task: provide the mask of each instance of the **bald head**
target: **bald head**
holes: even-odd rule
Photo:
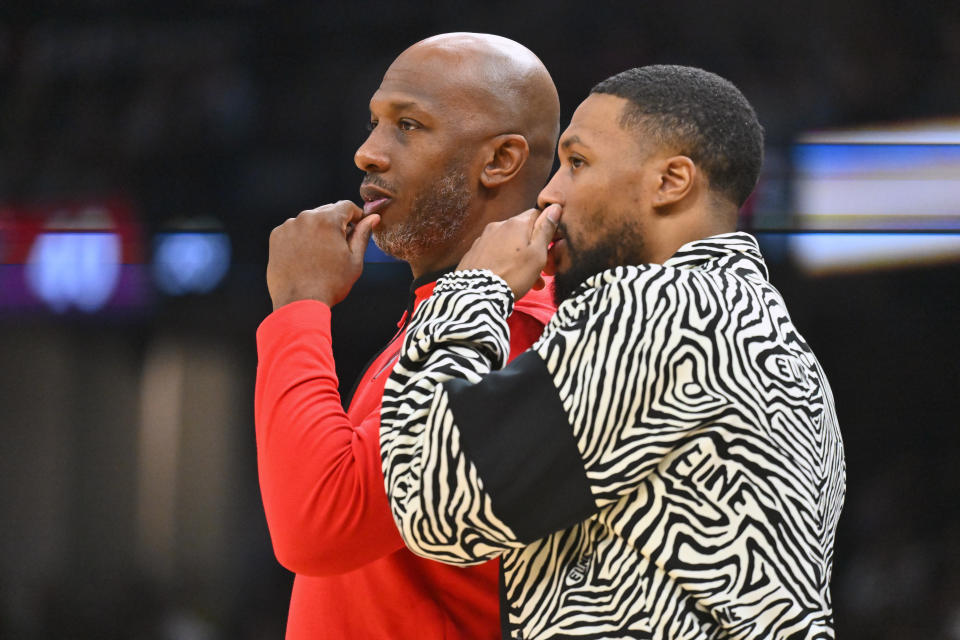
[[[555,86],[542,62],[526,47],[505,38],[485,34],[453,33],[433,37],[409,47],[391,64],[370,101],[371,133],[355,154],[355,165],[366,173],[361,190],[366,212],[381,215],[373,237],[382,250],[409,263],[416,275],[456,264],[489,222],[507,218],[533,206],[550,173],[559,125],[559,103]]]
[[[501,36],[471,33],[449,33],[430,37],[411,46],[398,57],[385,74],[381,89],[406,90],[425,89],[444,105],[458,112],[465,134],[493,135],[510,133],[522,135],[530,146],[529,167],[524,171],[522,180],[538,190],[546,181],[552,166],[556,140],[559,133],[559,101],[556,88],[548,71],[538,57],[523,45]]]

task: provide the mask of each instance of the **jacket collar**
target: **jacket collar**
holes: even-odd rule
[[[769,274],[756,240],[751,234],[744,232],[734,232],[714,236],[690,242],[682,246],[673,256],[663,263],[663,267],[691,270],[696,269],[709,269],[732,268],[741,273],[759,275],[765,280],[769,280]],[[606,283],[622,279],[632,267],[642,265],[624,265],[607,269],[588,278],[580,285],[571,297],[575,297],[587,290],[602,286]]]
[[[399,321],[397,326],[402,328],[420,303],[429,298],[432,293],[438,279],[444,275],[451,272],[455,269],[456,265],[451,266],[435,271],[423,274],[412,281],[409,291],[407,308]]]
[[[714,236],[690,242],[680,247],[675,254],[664,263],[665,267],[683,268],[688,269],[701,268],[709,264],[713,268],[729,266],[736,262],[738,266],[751,266],[766,279],[770,277],[756,240],[751,234],[744,232],[733,232]]]

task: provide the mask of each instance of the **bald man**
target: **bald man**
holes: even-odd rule
[[[533,205],[548,177],[559,128],[559,102],[553,82],[540,60],[525,47],[501,37],[479,34],[445,34],[419,42],[402,53],[390,66],[370,103],[370,135],[355,154],[356,165],[365,173],[360,190],[363,209],[346,200],[303,212],[276,228],[271,235],[267,281],[274,309],[257,330],[258,364],[255,404],[260,486],[274,550],[281,564],[296,573],[285,637],[296,640],[308,638],[500,638],[498,567],[497,561],[466,568],[451,567],[415,556],[405,548],[389,509],[380,462],[379,419],[383,387],[400,352],[408,317],[432,292],[436,279],[454,268],[486,226]],[[371,233],[380,249],[410,264],[414,280],[399,332],[362,373],[345,412],[341,405],[330,338],[330,308],[346,297],[362,270],[364,251]],[[509,320],[511,354],[519,354],[537,339],[555,309],[548,290],[534,290],[518,302]]]

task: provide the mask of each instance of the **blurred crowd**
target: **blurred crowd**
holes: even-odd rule
[[[321,203],[355,196],[361,175],[351,156],[366,134],[367,103],[388,63],[408,44],[434,33],[460,30],[492,32],[517,39],[542,57],[559,87],[564,121],[595,82],[626,68],[655,62],[701,66],[732,79],[755,105],[767,132],[768,189],[758,205],[764,222],[779,228],[790,226],[789,147],[799,133],[816,129],[960,115],[960,6],[955,2],[808,1],[699,3],[587,3],[566,7],[544,0],[457,3],[220,1],[147,3],[89,2],[4,2],[0,10],[0,205],[121,197],[131,203],[147,236],[189,219],[215,219],[232,241],[234,268],[223,290],[209,297],[197,296],[132,320],[0,316],[0,431],[7,450],[1,454],[0,638],[281,638],[291,577],[273,559],[257,491],[252,422],[253,332],[269,306],[262,280],[269,230],[286,218]],[[847,449],[849,488],[838,540],[833,589],[839,638],[960,638],[960,482],[955,465],[960,359],[957,265],[915,272],[808,280],[780,261],[773,275],[832,379]],[[137,530],[141,497],[120,485],[137,477],[137,439],[123,435],[142,409],[134,401],[114,416],[115,458],[101,457],[96,420],[108,415],[93,398],[139,394],[121,375],[139,376],[164,338],[190,353],[233,354],[223,366],[230,373],[224,439],[226,488],[174,521],[176,543],[220,556],[210,565],[180,551],[168,572],[151,565],[124,535],[97,532]],[[355,297],[337,309],[334,326],[342,385],[348,387],[400,311],[409,272],[396,265],[370,265]],[[29,433],[49,394],[61,399],[42,442]],[[189,518],[210,508],[229,512],[208,541],[204,521]],[[35,506],[46,503],[24,480],[49,476],[50,514]],[[56,365],[27,364],[45,349],[63,361]],[[175,473],[188,488],[196,479],[186,466]],[[88,365],[100,357],[105,364],[91,376]],[[214,419],[201,407],[196,422]]]

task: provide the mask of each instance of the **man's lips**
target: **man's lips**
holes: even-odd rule
[[[551,247],[555,246],[559,242],[564,241],[566,236],[565,229],[563,226],[558,226],[551,241],[550,246]]]
[[[393,195],[385,190],[372,184],[365,184],[360,187],[360,195],[364,202],[363,210],[366,215],[377,212],[385,207],[392,199]]]
[[[543,271],[549,275],[555,275],[558,263],[562,263],[566,252],[566,246],[568,242],[566,238],[566,227],[561,223],[555,231],[554,235],[551,242],[548,247],[547,262]]]
[[[566,243],[562,237],[555,237],[548,247],[547,254],[547,259],[543,269],[543,273],[552,276],[556,273],[557,262],[560,260],[560,256],[563,250],[563,245]]]
[[[392,199],[388,197],[383,197],[364,202],[363,209],[365,215],[376,213],[383,209]]]

